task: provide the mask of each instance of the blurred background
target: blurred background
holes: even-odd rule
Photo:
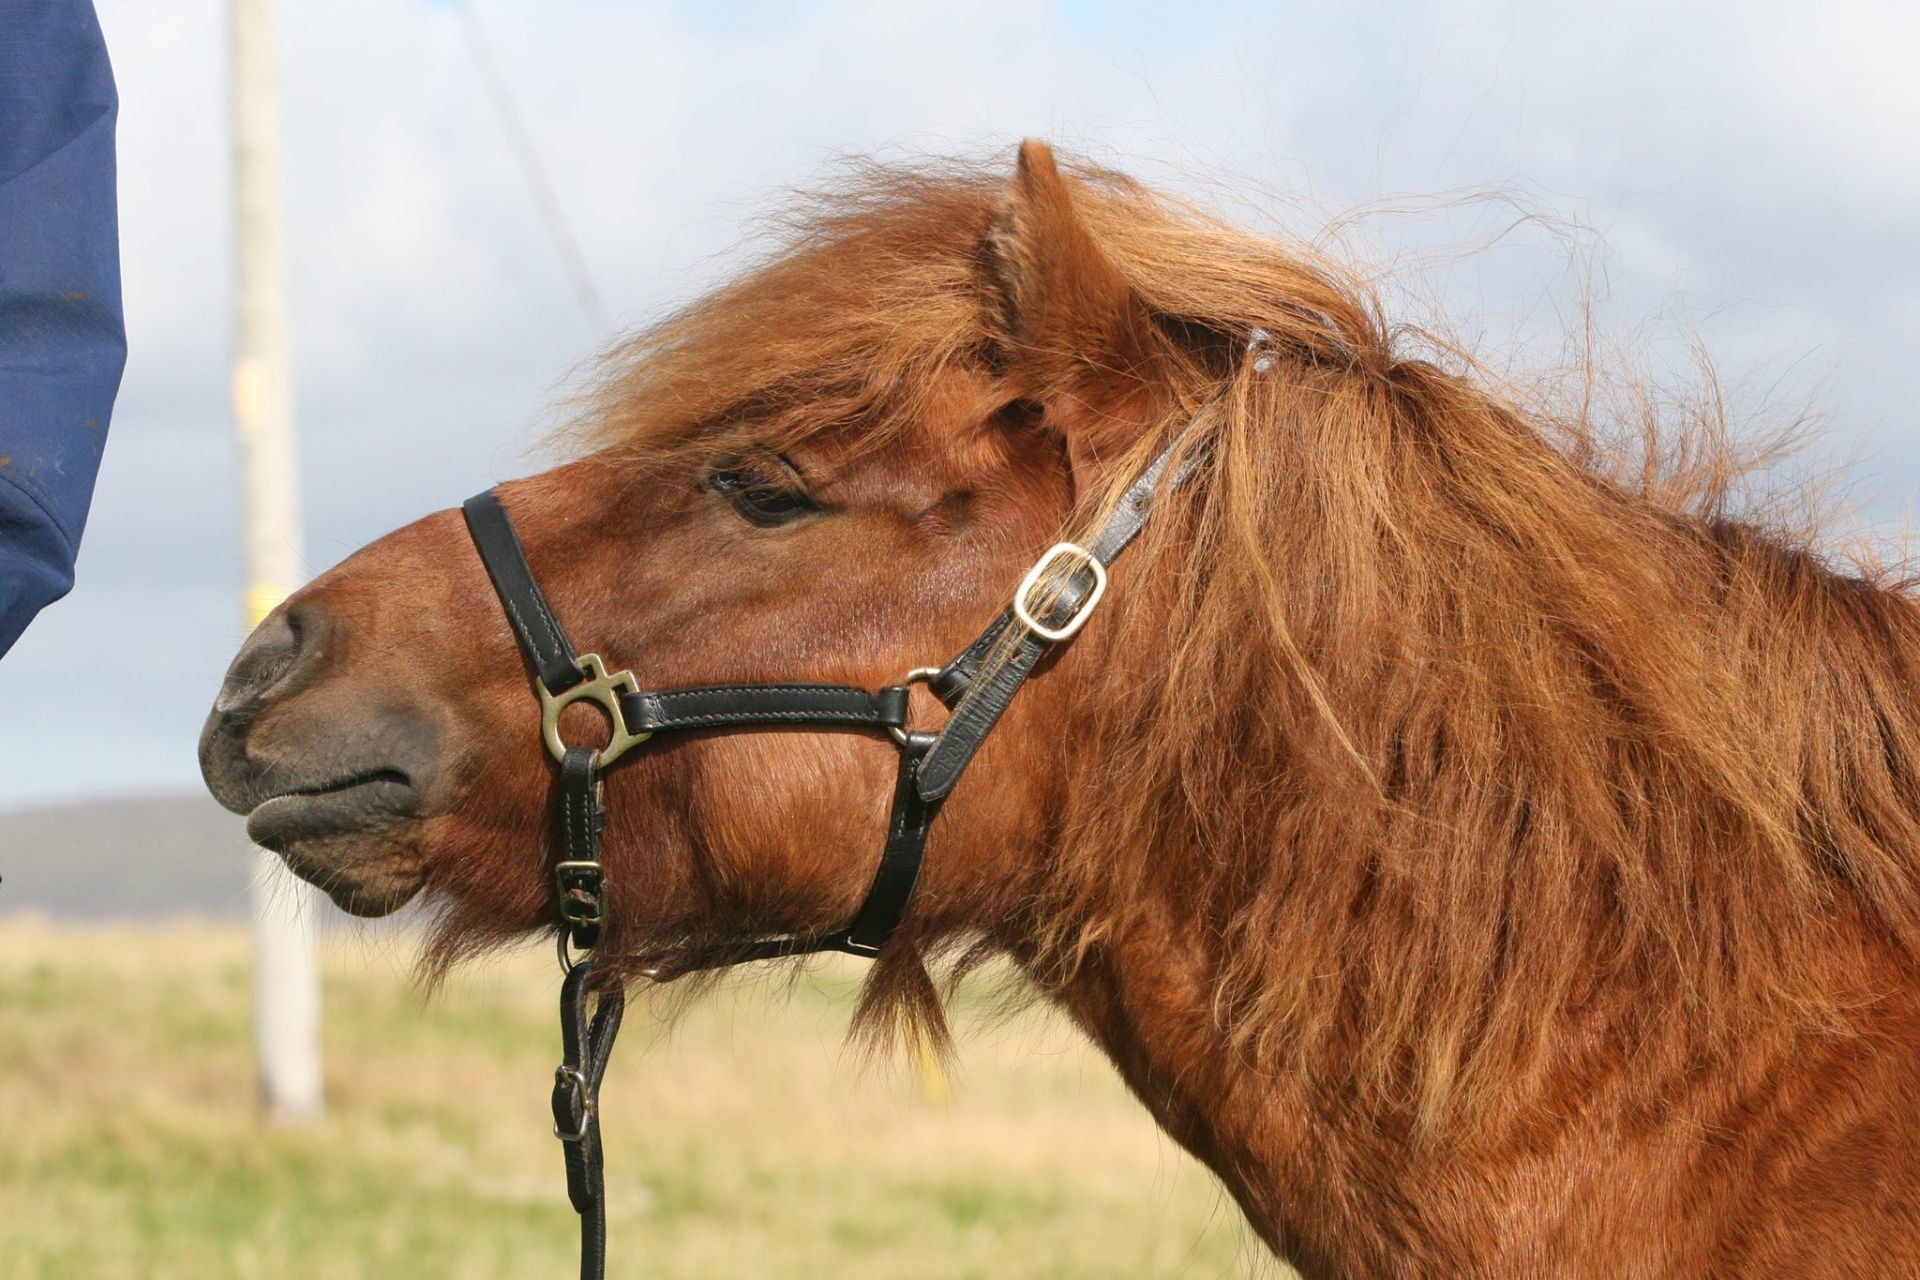
[[[1832,542],[1896,545],[1920,480],[1920,440],[1908,403],[1920,323],[1920,87],[1909,66],[1920,17],[1896,4],[1099,3],[643,3],[638,0],[333,0],[280,6],[286,232],[305,558],[315,573],[387,530],[546,461],[538,443],[581,360],[626,329],[725,278],[782,191],[827,180],[840,156],[1005,155],[1029,134],[1285,234],[1340,241],[1390,270],[1410,320],[1445,316],[1496,369],[1553,363],[1587,313],[1665,370],[1710,352],[1740,420],[1770,425],[1811,412],[1825,433],[1770,485],[1833,477]],[[243,636],[237,478],[228,396],[233,232],[223,0],[97,0],[120,84],[120,193],[130,358],[72,596],[46,611],[0,666],[0,1004],[1,1276],[464,1275],[563,1273],[572,1229],[542,1119],[551,960],[525,956],[462,975],[430,1004],[408,986],[406,930],[325,925],[328,1120],[307,1130],[262,1132],[250,1106],[244,837],[199,791],[194,739],[224,667]],[[1090,1052],[1031,1013],[979,1020],[956,1076],[861,1074],[836,1049],[853,972],[829,968],[792,998],[737,984],[662,1044],[628,1043],[608,1096],[626,1275],[953,1275],[1244,1275],[1261,1267],[1210,1180],[1153,1131]],[[890,1135],[863,1164],[847,1134]]]

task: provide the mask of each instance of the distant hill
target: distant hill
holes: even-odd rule
[[[55,806],[0,811],[0,917],[33,911],[68,919],[161,918],[172,916],[244,917],[250,864],[243,819],[224,811],[205,793],[187,793],[102,799]]]

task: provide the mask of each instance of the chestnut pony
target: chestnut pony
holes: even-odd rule
[[[781,253],[618,348],[584,411],[582,457],[500,490],[566,630],[652,685],[807,679],[878,688],[957,651],[999,612],[1044,547],[1097,526],[1122,489],[1190,422],[1198,461],[1122,560],[1086,629],[1045,659],[944,807],[909,914],[871,972],[861,1025],[941,1027],[930,967],[1005,955],[1100,1044],[1158,1123],[1217,1172],[1272,1250],[1311,1277],[1920,1275],[1920,791],[1920,609],[1899,587],[1842,575],[1803,549],[1689,499],[1681,475],[1622,479],[1602,463],[1604,425],[1525,411],[1469,374],[1407,357],[1363,287],[1323,264],[1027,143],[1012,178],[966,167],[871,172],[797,221]],[[234,664],[201,744],[207,782],[258,838],[352,913],[388,913],[424,890],[444,908],[430,964],[552,926],[552,782],[522,659],[457,511],[438,512],[377,542],[300,591],[258,629]],[[884,737],[802,730],[661,738],[608,771],[608,965],[717,954],[745,939],[837,928],[873,878],[896,758]],[[917,689],[912,722],[936,727],[940,706]]]

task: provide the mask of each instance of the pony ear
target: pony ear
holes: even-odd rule
[[[1024,396],[1047,406],[1051,421],[1072,436],[1075,418],[1111,416],[1142,387],[1155,350],[1150,316],[1078,215],[1069,182],[1060,173],[1049,146],[1029,139],[1020,148],[1015,176],[988,230],[986,245],[990,282],[989,324],[1009,376]]]

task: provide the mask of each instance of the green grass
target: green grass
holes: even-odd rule
[[[8,1280],[267,1277],[558,1277],[572,1274],[576,1230],[545,1108],[558,1044],[551,959],[531,954],[458,974],[429,1002],[409,983],[407,943],[334,940],[325,951],[328,1118],[311,1128],[265,1128],[255,1116],[245,933],[225,925],[72,930],[19,920],[0,926],[0,1276]],[[752,978],[732,982],[669,1025],[643,997],[632,1010],[603,1095],[609,1163],[611,1277],[912,1278],[1238,1277],[1274,1274],[1213,1179],[1157,1132],[1101,1059],[1071,1032],[1035,1011],[995,1018],[962,993],[960,1064],[950,1081],[901,1066],[863,1067],[840,1045],[858,969],[831,964],[795,988]]]

